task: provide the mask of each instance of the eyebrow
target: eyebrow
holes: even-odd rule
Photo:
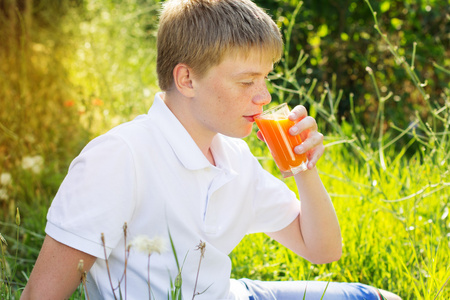
[[[264,72],[264,74],[260,72],[246,71],[242,71],[244,72],[237,73],[236,72],[235,77],[246,76],[255,76],[266,75]],[[269,73],[273,71],[273,70],[272,68],[269,72]]]
[[[238,76],[243,75],[248,75],[255,76],[262,75],[262,73],[260,72],[253,72],[249,71],[251,72],[242,72],[237,74]]]

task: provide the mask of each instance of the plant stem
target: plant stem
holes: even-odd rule
[[[124,286],[125,292],[125,300],[127,299],[127,279],[126,272],[128,260],[127,252],[129,255],[129,251],[127,251],[127,224],[125,221],[123,228],[124,234],[124,238],[125,256],[124,276],[125,288]],[[119,283],[120,285],[120,282]]]
[[[148,264],[147,268],[148,274],[148,284],[149,296],[149,300],[151,300],[151,291],[150,276],[150,262],[151,252],[148,256]]]
[[[106,268],[107,266],[107,271],[111,288],[112,292],[114,296],[114,299],[117,300],[117,298],[115,294],[113,285],[111,277],[109,265],[107,256],[106,249],[105,238],[103,233],[101,233],[101,239],[104,251],[105,260]]]
[[[206,244],[200,240],[200,241],[199,245],[198,245],[196,250],[200,250],[201,253],[200,256],[198,268],[196,276],[196,280],[195,282],[193,295],[192,300],[194,300],[195,296],[197,295],[196,291],[197,285],[200,269],[202,259],[204,256],[205,251],[206,247]]]

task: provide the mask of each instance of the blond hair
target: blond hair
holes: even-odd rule
[[[169,90],[173,84],[173,69],[179,63],[183,63],[189,66],[197,76],[202,77],[212,67],[219,64],[226,54],[238,53],[242,55],[250,55],[250,50],[260,50],[265,56],[269,55],[275,63],[281,58],[283,43],[279,29],[269,15],[250,0],[169,0],[164,4],[160,19],[157,40],[157,71],[160,89],[164,91]]]

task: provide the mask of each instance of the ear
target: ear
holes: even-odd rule
[[[192,81],[192,75],[193,77],[192,69],[185,64],[179,63],[174,67],[173,72],[174,84],[178,91],[182,94],[187,97],[193,97],[194,93]]]

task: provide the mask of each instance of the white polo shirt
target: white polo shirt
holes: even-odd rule
[[[299,213],[299,202],[285,184],[261,168],[244,141],[218,134],[213,141],[211,150],[217,166],[210,164],[185,129],[164,103],[159,92],[148,113],[115,128],[90,142],[70,165],[69,171],[49,209],[46,233],[58,241],[79,250],[98,257],[88,276],[88,290],[90,299],[113,299],[104,258],[104,249],[101,242],[101,233],[105,236],[109,266],[113,284],[116,288],[124,270],[125,256],[124,222],[128,224],[127,245],[136,235],[159,236],[165,239],[169,250],[161,254],[153,253],[150,262],[150,282],[155,299],[166,299],[170,284],[170,280],[174,281],[178,271],[170,245],[168,231],[170,231],[182,271],[182,287],[184,298],[192,298],[200,256],[196,246],[202,241],[206,243],[205,255],[202,260],[196,292],[204,292],[195,299],[238,299],[239,295],[230,292],[231,262],[228,255],[246,234],[258,232],[272,232],[280,230],[292,222]],[[147,274],[148,255],[131,249],[127,269],[127,299],[143,299],[148,297]],[[120,291],[125,292],[124,279]]]

